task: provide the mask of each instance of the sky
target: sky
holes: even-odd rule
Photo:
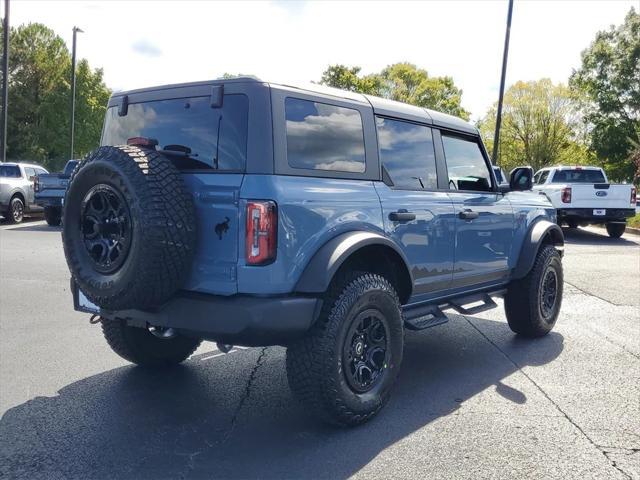
[[[115,90],[216,78],[225,73],[253,74],[264,80],[296,84],[318,81],[328,65],[338,63],[361,67],[364,74],[377,72],[392,63],[407,61],[427,70],[432,76],[449,75],[463,91],[462,104],[477,121],[497,99],[507,12],[507,0],[477,0],[365,2],[328,1],[318,2],[268,1],[257,2],[241,1],[231,2],[147,0],[87,0],[61,1],[11,0],[11,26],[39,21],[53,29],[71,46],[72,28],[75,24],[85,31],[78,36],[78,57],[87,59],[93,68],[103,68],[106,85]],[[580,66],[580,54],[593,40],[596,32],[621,23],[632,6],[640,12],[640,0],[515,0],[507,76],[507,87],[517,81],[550,78],[555,82],[566,82],[573,69]]]

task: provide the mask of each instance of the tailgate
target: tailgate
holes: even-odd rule
[[[191,272],[188,280],[183,288],[194,291],[227,295],[237,293],[237,274],[239,222],[239,212],[238,203],[240,187],[243,180],[244,174],[192,173],[183,173],[183,178],[193,197],[196,210],[197,226],[197,245]]]
[[[572,193],[571,198],[571,207],[576,208],[630,208],[631,185],[593,184],[584,184],[586,185],[571,184]]]

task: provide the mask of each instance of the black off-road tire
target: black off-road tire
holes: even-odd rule
[[[101,323],[104,336],[112,350],[124,359],[141,366],[157,368],[174,366],[182,362],[191,356],[202,342],[198,339],[179,335],[169,339],[158,338],[146,329],[128,326],[124,321],[117,319],[113,320],[102,318]]]
[[[606,224],[606,228],[608,235],[612,238],[619,238],[622,236],[626,229],[626,224],[622,223],[608,223]]]
[[[14,224],[18,224],[22,222],[24,218],[24,214],[25,206],[23,201],[20,197],[16,195],[11,200],[7,211],[5,216],[8,222]]]
[[[524,278],[512,281],[508,288],[504,303],[507,320],[512,331],[526,337],[540,337],[549,333],[553,328],[557,320],[561,307],[563,291],[563,272],[560,254],[552,245],[543,245],[538,253],[533,267]],[[555,276],[556,292],[553,308],[544,308],[544,282]]]
[[[49,226],[59,226],[61,223],[62,209],[59,207],[48,206],[44,208],[44,217],[46,221]]]
[[[130,308],[144,309],[159,305],[171,297],[183,284],[190,270],[196,242],[196,221],[193,201],[184,184],[179,172],[169,159],[154,151],[132,146],[101,147],[89,154],[74,171],[64,200],[62,237],[66,259],[74,279],[89,300],[107,310],[114,311]],[[122,218],[122,225],[129,225],[129,237],[122,250],[127,253],[118,256],[117,261],[121,262],[115,271],[105,271],[108,267],[98,266],[83,231],[88,218],[86,212],[90,205],[91,191],[109,191],[127,208],[119,208],[118,219]]]
[[[350,272],[333,281],[323,301],[323,305],[319,318],[305,338],[289,346],[286,357],[287,374],[290,387],[302,404],[323,421],[342,426],[353,426],[366,422],[378,413],[387,402],[399,371],[403,354],[404,332],[400,303],[396,291],[389,281],[380,275],[361,272]],[[368,392],[358,393],[351,387],[346,379],[347,366],[343,362],[343,350],[350,329],[356,320],[372,310],[380,313],[384,320],[388,335],[388,358],[378,380]]]

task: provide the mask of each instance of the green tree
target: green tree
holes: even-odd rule
[[[500,138],[498,164],[508,171],[519,165],[530,165],[536,170],[545,166],[562,163],[576,164],[587,163],[593,160],[586,147],[580,121],[579,102],[566,85],[560,84],[555,85],[548,78],[537,81],[526,82],[518,81],[505,92],[503,107],[503,117]],[[479,127],[489,151],[492,151],[496,117],[496,104],[479,123]]]
[[[374,95],[440,111],[468,119],[470,113],[462,108],[461,103],[462,90],[456,87],[451,77],[430,77],[426,70],[420,69],[410,63],[396,63],[385,68],[380,73],[364,76],[360,75],[361,67],[349,67],[339,64],[329,66],[323,73],[320,83],[334,87],[356,92]]]
[[[69,121],[70,99],[70,73],[71,61],[70,54],[63,40],[52,30],[42,24],[34,23],[11,29],[10,45],[9,92],[7,147],[7,158],[14,160],[29,160],[41,162],[51,170],[59,169],[68,159],[70,143]],[[77,67],[76,118],[76,154],[84,154],[98,145],[106,106],[110,92],[104,84],[101,70],[92,71],[85,59],[81,60]]]
[[[603,161],[608,173],[613,179],[622,180],[640,176],[640,172],[633,159],[640,137],[640,15],[633,7],[627,15],[622,25],[597,33],[594,41],[582,54],[582,66],[570,77],[570,85],[576,90],[585,94],[588,100],[585,106],[584,118],[590,130],[590,146],[597,156]]]

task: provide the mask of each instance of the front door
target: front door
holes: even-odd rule
[[[488,160],[477,138],[442,133],[442,140],[448,175],[449,187],[449,194],[455,210],[455,255],[453,281],[454,288],[496,283],[506,279],[509,273],[508,257],[513,241],[514,215],[510,202],[504,195],[496,191]]]
[[[380,158],[383,168],[383,183],[376,183],[376,188],[381,201],[385,232],[400,245],[409,262],[414,282],[412,302],[425,296],[449,288],[452,278],[454,247],[454,213],[453,204],[447,192],[438,192],[432,130],[427,126],[384,117],[376,117]]]

